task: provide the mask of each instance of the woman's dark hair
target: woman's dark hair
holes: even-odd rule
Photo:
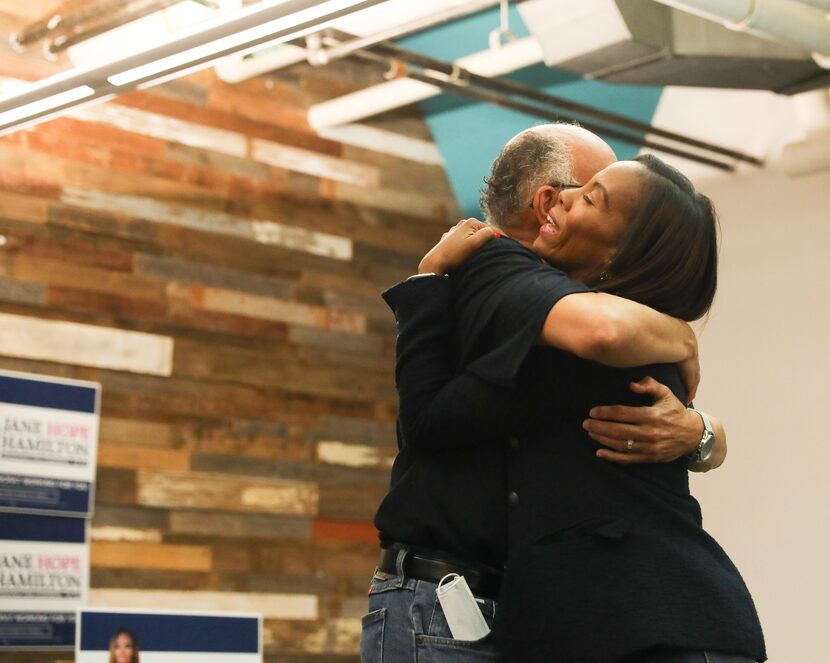
[[[117,640],[120,635],[125,635],[129,637],[133,647],[133,655],[130,663],[140,663],[139,646],[135,636],[129,629],[121,628],[110,638],[110,655],[109,659],[110,663],[116,663],[115,654],[115,648]]]
[[[677,170],[653,155],[640,155],[633,160],[646,167],[645,180],[633,219],[621,238],[617,249],[601,276],[597,272],[589,279],[596,288],[633,300],[665,313],[688,321],[698,319],[707,313],[713,301],[717,286],[717,267],[718,257],[716,212],[709,198],[697,192],[691,182]]]

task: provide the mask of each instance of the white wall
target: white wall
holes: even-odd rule
[[[705,528],[722,544],[742,573],[754,597],[765,632],[770,663],[828,663],[830,659],[830,511],[830,334],[830,171],[794,180],[777,170],[777,155],[786,142],[805,139],[804,101],[763,92],[680,88],[666,88],[653,123],[767,158],[767,169],[742,168],[739,174],[727,175],[677,159],[669,160],[694,180],[700,190],[712,197],[720,213],[722,242],[719,291],[711,316],[700,334],[703,381],[695,404],[718,415],[727,426],[729,455],[722,469],[694,477],[691,487],[703,506]],[[823,121],[830,127],[830,106],[826,106]]]
[[[705,526],[719,540],[740,569],[757,603],[772,663],[827,663],[830,659],[830,516],[830,406],[830,351],[830,172],[793,181],[776,172],[762,171],[699,184],[701,189],[713,198],[721,214],[722,240],[720,287],[714,310],[700,338],[703,378],[697,405],[718,414],[727,425],[729,448],[727,462],[720,470],[694,478],[693,489],[703,505]]]

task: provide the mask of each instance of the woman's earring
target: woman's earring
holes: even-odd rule
[[[599,277],[599,281],[602,282],[606,281],[609,279],[609,275],[607,271],[603,270],[600,274]]]

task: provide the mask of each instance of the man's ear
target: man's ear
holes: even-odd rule
[[[550,211],[555,205],[558,199],[558,190],[550,185],[543,185],[537,189],[533,196],[532,205],[534,216],[537,221],[540,225],[547,223],[547,217]]]

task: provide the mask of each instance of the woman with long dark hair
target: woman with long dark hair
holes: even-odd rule
[[[653,378],[666,385],[685,403],[688,397],[675,365],[655,365],[631,369],[608,368],[553,348],[536,349],[520,367],[521,392],[493,384],[466,370],[456,374],[446,348],[452,343],[452,320],[441,307],[451,302],[448,278],[444,287],[433,284],[426,300],[424,280],[386,298],[399,318],[427,308],[433,310],[429,338],[399,337],[397,379],[401,398],[400,425],[405,442],[422,448],[487,444],[512,438],[507,463],[514,478],[508,559],[493,630],[501,655],[509,662],[618,663],[704,663],[765,660],[764,642],[754,605],[738,571],[715,541],[703,529],[699,505],[689,492],[686,458],[658,464],[624,465],[605,462],[582,426],[592,406],[608,403],[647,405],[629,389],[632,382]],[[561,192],[532,248],[537,254],[571,276],[599,290],[622,296],[683,319],[693,321],[708,313],[717,287],[717,222],[713,205],[680,173],[653,156],[648,156],[606,167],[581,188]],[[447,234],[422,263],[422,271],[442,274],[457,268],[493,230],[469,220]],[[509,351],[509,339],[494,337],[491,345]],[[506,236],[488,241],[511,242]]]

